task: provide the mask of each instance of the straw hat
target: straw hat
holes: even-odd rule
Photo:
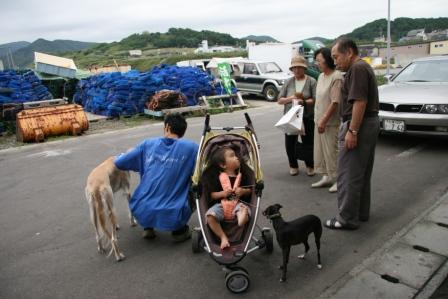
[[[289,69],[292,70],[293,67],[302,67],[306,69],[308,68],[306,59],[302,56],[299,55],[294,57],[291,60],[291,65]]]

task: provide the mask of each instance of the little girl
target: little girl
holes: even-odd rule
[[[241,163],[234,150],[229,147],[225,146],[218,149],[213,153],[208,165],[202,176],[202,180],[204,188],[209,200],[214,205],[206,212],[207,222],[210,228],[221,240],[221,249],[231,246],[228,239],[220,224],[224,220],[232,220],[236,215],[239,227],[244,225],[249,221],[250,211],[246,204],[242,203],[240,200],[245,200],[250,201],[250,197],[252,192],[249,186],[252,182],[253,172],[245,163]]]

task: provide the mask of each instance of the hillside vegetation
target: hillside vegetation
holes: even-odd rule
[[[33,65],[34,57],[34,52],[41,52],[49,54],[59,54],[64,53],[70,51],[77,51],[92,47],[97,43],[82,42],[78,41],[66,40],[58,40],[50,41],[43,39],[38,39],[29,45],[23,46],[27,42],[22,42],[22,47],[16,48],[16,50],[12,52],[12,54],[16,67],[23,68],[28,68]],[[3,61],[8,61],[4,56],[0,56]],[[5,65],[6,67],[10,67],[9,65]]]
[[[434,18],[402,18],[397,18],[391,22],[391,41],[398,41],[402,37],[406,36],[409,31],[415,29],[425,29],[425,32],[428,33],[434,30],[441,30],[448,29],[448,17]],[[380,36],[380,34],[387,35],[387,19],[378,19],[363,26],[355,29],[350,33],[342,35],[344,36],[352,38],[358,41],[367,42],[372,42],[375,38]]]

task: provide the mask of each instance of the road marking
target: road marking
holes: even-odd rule
[[[47,157],[52,157],[66,155],[70,154],[72,152],[69,150],[47,150],[49,151],[45,151],[29,155],[26,157],[34,157],[38,156]]]
[[[423,150],[426,146],[426,144],[421,144],[407,150],[400,153],[395,156],[397,158],[407,158]]]

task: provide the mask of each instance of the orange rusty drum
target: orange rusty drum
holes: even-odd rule
[[[16,115],[16,122],[17,132],[16,137],[18,141],[27,142],[40,142],[46,140],[44,139],[50,136],[67,135],[79,135],[88,129],[89,123],[82,106],[74,104],[69,104],[65,105],[62,105],[50,107],[43,107],[23,110]]]

